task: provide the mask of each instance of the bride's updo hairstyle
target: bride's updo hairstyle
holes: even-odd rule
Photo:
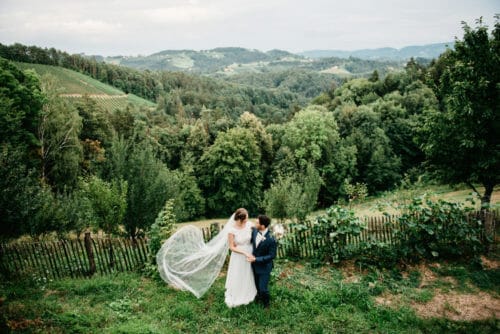
[[[242,221],[246,218],[248,217],[248,213],[246,209],[242,208],[240,208],[236,210],[234,214],[234,220],[237,221]]]

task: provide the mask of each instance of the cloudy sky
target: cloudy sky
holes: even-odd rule
[[[455,37],[462,37],[461,21],[465,21],[473,27],[476,19],[482,16],[491,29],[494,23],[494,13],[500,13],[500,0],[399,0],[305,0],[109,0],[0,0],[0,43],[9,45],[17,42],[22,44],[56,48],[67,52],[106,55],[145,55],[168,49],[188,49],[201,50],[229,46],[236,46],[261,50],[280,49],[296,52],[315,49],[329,49],[352,50],[366,48],[391,47],[400,48],[404,46],[453,41]]]

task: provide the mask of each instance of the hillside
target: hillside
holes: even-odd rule
[[[319,58],[326,58],[331,57],[346,58],[353,57],[368,60],[389,60],[396,61],[407,60],[411,58],[417,58],[432,59],[436,58],[449,47],[453,47],[454,42],[449,42],[447,43],[440,43],[417,46],[408,46],[400,49],[385,47],[387,48],[367,49],[355,50],[351,51],[339,50],[310,50],[299,53],[299,55],[316,59]]]
[[[23,70],[32,69],[40,76],[51,75],[55,77],[60,84],[60,96],[76,101],[86,95],[97,101],[100,106],[110,111],[117,109],[123,109],[129,104],[139,107],[147,107],[154,108],[155,104],[133,94],[126,94],[122,91],[116,88],[101,82],[81,73],[60,67],[56,66],[37,64],[15,62],[16,66]]]
[[[384,73],[391,69],[403,68],[404,62],[398,61],[369,61],[361,59],[342,59],[338,57],[331,57],[327,59],[314,59],[294,54],[281,50],[272,50],[265,52],[241,48],[216,48],[211,50],[196,51],[192,50],[166,50],[147,56],[132,57],[128,56],[120,56],[103,58],[98,56],[94,58],[110,63],[140,69],[178,71],[216,76],[230,79],[236,75],[247,75],[273,73],[298,70],[317,73],[325,73],[342,78],[365,75],[376,70],[380,73]],[[331,70],[338,67],[338,71]]]
[[[210,50],[203,50],[199,51],[189,50],[166,50],[146,56],[131,57],[127,56],[108,57],[103,59],[107,62],[139,69],[159,70],[182,71],[204,74],[208,74],[220,72],[234,72],[233,67],[243,64],[257,68],[267,66],[273,62],[291,61],[296,64],[307,61],[304,57],[292,54],[285,51],[277,50],[272,50],[268,52],[262,52],[258,50],[252,50],[234,47],[218,48]]]

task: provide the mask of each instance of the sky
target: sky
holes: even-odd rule
[[[58,49],[70,53],[81,53],[106,56],[121,55],[130,56],[147,55],[164,50],[177,50],[181,49],[206,50],[218,47],[241,47],[265,51],[276,49],[298,52],[309,50],[353,50],[386,47],[401,48],[405,46],[447,42],[463,37],[462,20],[474,27],[479,16],[492,30],[495,14],[500,14],[500,0],[399,0],[310,0],[304,1],[292,0],[91,0],[0,0],[0,43],[8,45],[15,43]]]

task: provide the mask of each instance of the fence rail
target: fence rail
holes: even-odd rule
[[[118,271],[128,271],[133,270],[141,266],[147,261],[148,253],[147,241],[143,239],[113,238],[91,238],[88,232],[83,239],[73,239],[54,241],[30,242],[18,242],[6,244],[0,244],[0,272],[3,276],[32,275],[49,279],[56,279],[64,277],[87,277],[97,274],[107,274]]]
[[[69,239],[56,241],[0,243],[0,275],[7,278],[25,275],[32,275],[49,279],[56,279],[66,277],[90,277],[96,274],[104,275],[119,271],[130,271],[142,267],[148,260],[149,246],[146,238],[92,238],[88,232],[83,239]],[[287,257],[306,258],[314,257],[322,241],[311,237],[312,223],[305,223],[305,228],[294,226],[289,226],[287,231],[291,237],[287,238],[287,243],[280,243],[277,256],[281,258]],[[358,236],[349,238],[346,243],[351,247],[357,247],[370,240],[375,240],[396,246],[398,242],[394,232],[400,229],[397,216],[365,218],[367,228]],[[483,223],[483,233],[494,237],[500,215],[498,211],[492,212],[477,212],[470,218],[479,218]],[[203,236],[206,241],[211,239],[222,228],[217,223],[202,229]]]

